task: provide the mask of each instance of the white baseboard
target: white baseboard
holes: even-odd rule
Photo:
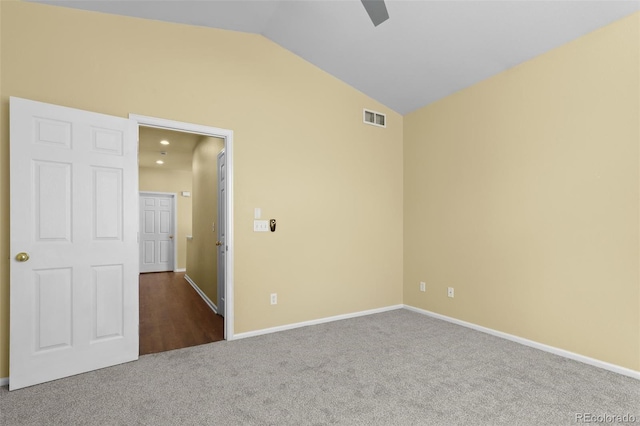
[[[0,386],[7,386],[9,383],[9,378],[7,377],[3,378],[0,378]]]
[[[178,273],[182,272],[186,272],[186,268],[176,268],[178,269],[174,269],[174,272]]]
[[[197,285],[186,273],[184,277],[184,278],[195,290],[210,308],[213,312],[217,314],[218,312],[217,307],[207,296]]]
[[[404,305],[395,305],[391,306],[364,311],[327,317],[323,318],[279,326],[242,333],[234,334],[232,341],[234,340],[268,334],[288,330],[314,325],[346,319],[369,315],[379,313],[400,309],[404,308]]]
[[[438,319],[452,323],[518,343],[527,346],[590,365],[607,370],[636,379],[640,380],[640,372],[575,353],[562,349],[544,344],[524,338],[499,331],[471,323],[426,310],[407,305],[403,305],[405,309]]]

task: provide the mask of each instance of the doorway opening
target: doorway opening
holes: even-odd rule
[[[140,277],[141,354],[152,353],[143,351],[145,312],[155,312],[165,319],[170,316],[162,310],[162,300],[176,303],[195,317],[190,320],[201,328],[194,330],[182,330],[185,334],[198,337],[186,340],[186,347],[197,343],[201,338],[214,340],[233,339],[233,233],[232,198],[233,194],[232,163],[232,142],[233,132],[229,130],[130,114],[130,118],[139,123],[139,173],[140,191],[163,193],[159,196],[173,196],[176,206],[173,221],[174,225],[169,242],[174,255],[171,267],[159,267],[165,272],[143,273]],[[169,330],[160,333],[172,350],[185,338],[166,336],[172,333],[179,334],[180,329],[168,323]],[[141,244],[145,225],[151,231],[151,226],[145,222],[141,196]],[[149,221],[157,225],[151,217],[155,214],[151,208],[146,214]],[[141,245],[141,256],[145,255],[148,263],[152,254],[145,254]],[[220,167],[219,154],[225,158],[224,167]],[[165,225],[169,224],[166,211],[164,221]],[[141,272],[145,272],[142,263],[145,259],[141,257]],[[220,182],[225,190],[219,192]],[[156,243],[146,242],[148,248]],[[178,318],[176,323],[186,323]],[[168,249],[165,238],[165,254]],[[159,227],[163,222],[157,221]]]

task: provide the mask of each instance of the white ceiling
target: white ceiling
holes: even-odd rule
[[[640,0],[606,1],[566,0],[545,1],[527,0],[492,1],[475,0],[459,1],[412,1],[386,0],[390,19],[375,28],[359,0],[305,0],[293,1],[259,0],[253,1],[173,0],[122,1],[116,0],[31,0],[38,2],[151,19],[248,32],[261,34],[401,114],[405,114],[523,62],[639,10]]]

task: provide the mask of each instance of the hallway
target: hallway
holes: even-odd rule
[[[224,340],[224,319],[213,312],[184,278],[184,273],[162,272],[140,274],[139,284],[140,292],[140,345],[139,354],[142,355],[199,345]]]

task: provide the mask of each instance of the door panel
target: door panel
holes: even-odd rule
[[[94,196],[93,211],[92,218],[93,216],[94,233],[95,239],[102,240],[122,240],[122,223],[123,219],[122,202],[122,169],[101,168],[93,167],[93,192]]]
[[[142,213],[144,214],[143,220],[143,224],[142,228],[144,233],[149,234],[153,234],[155,227],[155,210],[148,210],[144,209]],[[152,206],[156,203],[150,204],[149,205],[149,201],[156,201],[152,200],[145,199],[146,206]]]
[[[48,350],[72,347],[72,302],[73,298],[72,287],[72,272],[70,268],[61,268],[35,271],[35,298],[37,305],[35,312],[37,328],[36,333],[37,344],[36,353]]]
[[[164,264],[168,264],[170,259],[170,253],[172,249],[170,246],[170,242],[168,241],[159,241],[158,246],[159,244],[159,262]]]
[[[16,98],[10,98],[10,215],[11,219],[10,306],[10,390],[138,359],[138,316],[137,123],[131,120]],[[16,256],[23,251],[30,257]]]
[[[35,196],[35,211],[36,219],[34,224],[36,228],[35,232],[36,238],[39,242],[50,241],[71,241],[71,171],[72,165],[68,163],[60,163],[45,161],[33,161],[33,167],[35,176],[32,183],[31,193]]]
[[[123,335],[124,292],[123,269],[121,265],[109,265],[105,266],[98,266],[93,268],[93,298],[95,304],[94,311],[92,341],[97,341],[101,339],[120,337]]]

